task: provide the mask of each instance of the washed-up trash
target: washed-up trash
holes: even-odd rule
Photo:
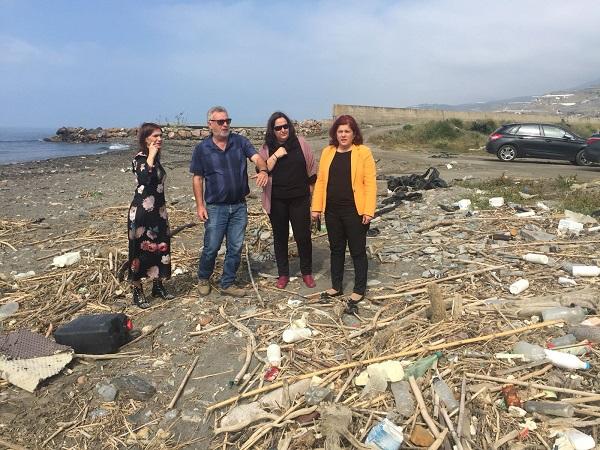
[[[575,335],[571,333],[555,338],[550,339],[546,344],[548,348],[553,349],[556,347],[571,345],[576,343],[577,339]]]
[[[505,385],[501,391],[503,395],[505,404],[507,408],[511,407],[516,407],[521,408],[522,404],[517,392],[516,385]]]
[[[301,341],[310,338],[313,334],[311,329],[307,328],[289,328],[284,330],[282,338],[284,342],[288,343],[292,343]]]
[[[558,279],[558,283],[563,286],[567,286],[569,287],[578,285],[576,284],[578,283],[574,280],[570,278],[566,277],[559,277]]]
[[[427,190],[441,188],[447,188],[448,186],[446,182],[442,178],[441,180],[439,172],[435,167],[431,167],[422,175],[412,174],[407,176],[393,177],[388,177],[388,189],[392,191],[402,190],[405,191],[409,188],[416,190]]]
[[[529,242],[534,241],[551,241],[556,239],[556,236],[552,234],[546,232],[536,225],[534,224],[527,224],[518,232],[524,240]]]
[[[410,384],[406,381],[399,381],[397,382],[392,382],[390,386],[394,399],[396,407],[397,412],[404,417],[410,417],[414,413],[415,409],[415,403],[414,398],[411,391]]]
[[[375,449],[382,450],[399,450],[404,439],[403,434],[403,429],[386,418],[377,423],[369,432],[364,442]]]
[[[102,354],[113,353],[130,340],[130,333],[133,328],[132,322],[126,315],[121,313],[115,314],[110,314],[99,314],[83,315],[57,328],[54,334],[55,339],[57,343],[70,346],[78,353],[97,354]]]
[[[561,235],[578,235],[583,229],[583,224],[579,222],[574,221],[570,219],[560,219],[558,226],[558,233]]]
[[[274,343],[271,343],[267,348],[267,359],[269,363],[272,367],[279,367],[281,363],[281,349],[279,345]]]
[[[354,381],[356,386],[366,386],[370,383],[380,391],[385,391],[387,388],[387,383],[390,382],[394,383],[402,380],[405,374],[402,365],[399,361],[390,360],[380,363],[375,363],[370,365],[356,377]],[[376,379],[372,380],[373,376]]]
[[[494,233],[496,234],[493,234],[489,237],[493,240],[502,241],[509,241],[513,239],[512,235],[509,233]]]
[[[32,270],[30,270],[30,271],[18,273],[13,276],[15,280],[19,280],[35,276],[36,274],[36,272]]]
[[[331,395],[332,391],[329,387],[310,386],[304,394],[305,399],[307,404],[311,406],[316,405],[327,399]]]
[[[555,350],[551,350],[545,349],[544,352],[547,359],[556,367],[569,370],[574,370],[581,369],[586,370],[591,368],[590,362],[585,362],[579,359],[576,355],[560,352]]]
[[[258,402],[260,406],[268,408],[282,408],[288,400],[293,402],[296,397],[303,395],[311,385],[317,385],[323,380],[314,376],[313,379],[304,379],[284,387],[276,389],[268,393],[259,399]]]
[[[570,326],[568,330],[571,333],[575,335],[578,340],[587,340],[593,343],[600,343],[600,326],[574,325],[576,326]]]
[[[410,365],[404,369],[404,380],[408,380],[411,376],[416,379],[424,375],[443,354],[439,350],[433,354],[429,356],[420,359],[414,362]]]
[[[549,260],[548,256],[542,254],[528,253],[522,256],[523,260],[533,263],[547,265],[549,261]]]
[[[519,341],[514,345],[512,350],[513,354],[518,354],[523,355],[523,359],[526,361],[539,361],[545,359],[546,355],[544,351],[544,348],[538,345],[529,343],[524,341]]]
[[[76,263],[81,260],[81,255],[79,251],[73,252],[66,253],[62,255],[54,257],[53,260],[52,265],[59,268],[70,266]]]
[[[529,288],[529,281],[526,279],[520,279],[512,283],[509,287],[509,292],[514,295],[517,295]]]
[[[543,210],[544,211],[549,211],[550,209],[547,205],[540,201],[536,203],[536,207]]]
[[[264,375],[263,378],[265,381],[274,381],[280,373],[280,369],[279,368],[275,366],[271,366],[266,370]]]
[[[273,417],[273,415],[261,408],[258,402],[253,402],[251,403],[238,405],[231,409],[221,420],[220,424],[222,428],[228,428],[238,426],[240,429],[256,421]]]
[[[0,336],[0,376],[12,384],[29,392],[33,392],[41,381],[59,373],[73,358],[73,350],[69,347],[58,344],[40,334],[25,330],[20,330]]]
[[[573,417],[574,413],[574,408],[571,404],[563,403],[558,401],[554,402],[546,401],[527,401],[523,403],[523,407],[527,412],[532,413],[538,413],[555,416],[562,417]]]
[[[575,277],[594,277],[600,275],[600,267],[596,266],[586,265],[572,265],[571,273]]]
[[[441,270],[437,269],[427,269],[422,273],[421,277],[424,278],[439,278],[441,277],[443,273]]]
[[[446,406],[448,413],[452,413],[459,408],[459,404],[455,397],[450,388],[442,379],[438,377],[434,377],[432,381],[432,385],[434,390],[440,399]]]
[[[504,198],[502,197],[493,197],[488,200],[490,206],[497,208],[503,206],[504,204]]]
[[[520,218],[524,218],[536,216],[536,215],[535,211],[525,211],[523,212],[519,212],[515,213],[515,216]]]
[[[553,450],[590,450],[596,448],[596,443],[593,437],[573,428],[568,428],[563,430],[557,431],[551,434],[553,436],[558,436],[553,445]]]
[[[462,199],[457,202],[456,203],[456,204],[460,210],[468,210],[471,206],[471,200],[469,199]]]
[[[591,216],[583,214],[568,210],[564,210],[565,218],[572,221],[577,222],[584,224],[594,224],[598,223],[597,219]]]
[[[546,309],[542,313],[542,317],[544,321],[555,320],[564,320],[571,323],[579,323],[586,317],[587,311],[583,308],[579,306],[573,307],[554,307]]]

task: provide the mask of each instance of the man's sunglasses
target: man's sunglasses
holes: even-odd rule
[[[209,122],[216,122],[219,126],[223,126],[226,122],[228,125],[230,124],[232,120],[231,118],[226,118],[228,119],[220,119],[216,120],[210,119]]]
[[[275,131],[281,131],[282,129],[286,129],[286,131],[289,127],[289,124],[285,124],[276,126],[273,127]]]

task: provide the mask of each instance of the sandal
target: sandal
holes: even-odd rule
[[[133,289],[133,304],[137,306],[141,309],[146,309],[150,307],[150,303],[148,301],[145,296],[142,288],[134,286]]]

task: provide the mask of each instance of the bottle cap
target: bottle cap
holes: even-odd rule
[[[586,370],[591,368],[591,364],[589,362],[585,362],[585,366],[584,369]]]

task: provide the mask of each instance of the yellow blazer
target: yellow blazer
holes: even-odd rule
[[[363,145],[352,145],[351,162],[351,178],[355,204],[359,215],[363,215],[374,216],[376,204],[376,195],[377,191],[375,162],[370,149]],[[336,147],[330,145],[323,149],[320,159],[316,183],[314,187],[311,210],[315,212],[324,212],[326,207],[326,196],[329,172],[329,169],[336,152]]]

